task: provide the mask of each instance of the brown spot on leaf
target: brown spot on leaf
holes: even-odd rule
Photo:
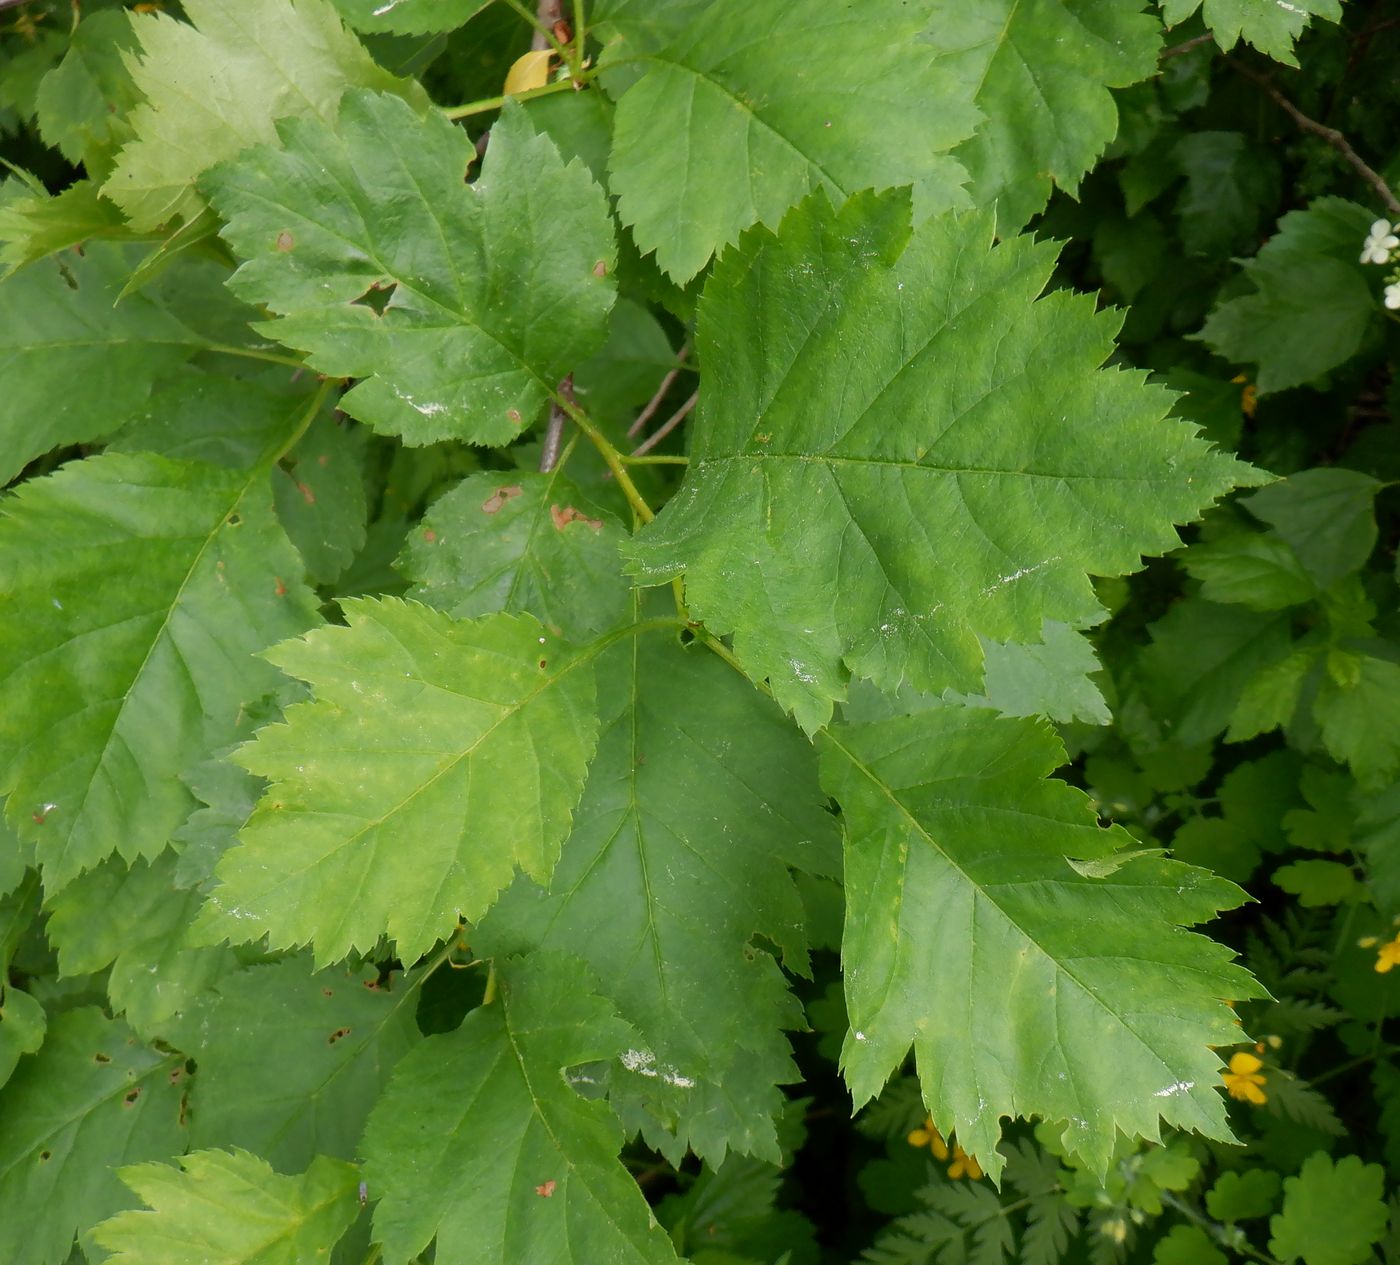
[[[482,507],[483,512],[487,514],[495,514],[502,508],[507,501],[522,494],[522,488],[519,484],[500,488],[483,502]]]
[[[170,1072],[168,1078],[170,1085],[178,1084],[183,1078],[185,1074],[184,1068],[178,1067]]]
[[[327,998],[331,998],[334,994],[332,989],[328,988],[324,988],[321,990],[323,996]]]
[[[600,531],[603,524],[600,519],[591,519],[576,508],[571,506],[565,507],[561,510],[557,505],[551,505],[550,512],[555,529],[562,532],[570,522],[581,522],[592,528],[595,532]]]
[[[282,597],[286,596],[288,590],[282,578],[278,575],[275,579],[275,596]]]
[[[317,457],[317,464],[321,467],[326,467],[329,462],[329,455],[323,453]]]
[[[52,1152],[46,1149],[39,1152],[39,1158],[41,1162],[48,1161],[51,1157]]]
[[[547,666],[547,659],[540,659],[538,662],[538,667],[543,671]]]
[[[276,242],[276,248],[279,252],[286,253],[293,249],[295,242],[293,235],[289,231],[283,230],[277,235]]]
[[[347,1027],[343,1027],[334,1031],[328,1039],[328,1044],[333,1045],[343,1038],[350,1034],[351,1029]]]
[[[93,1060],[99,1064],[107,1064],[111,1062],[110,1056],[102,1052],[96,1052]]]
[[[428,543],[434,543],[437,539],[437,535],[435,531],[431,529],[425,529],[422,534],[423,539]]]
[[[602,278],[606,276],[607,270],[606,261],[600,260],[594,265],[593,272],[594,277]]]
[[[128,1107],[134,1105],[139,1098],[142,1092],[141,1087],[137,1086],[128,1091],[123,1098],[124,1105]]]
[[[507,418],[516,425],[521,425],[523,420],[521,413],[516,408],[511,408],[507,410]]]
[[[312,489],[305,482],[298,482],[296,486],[309,506],[316,504],[316,498]]]
[[[539,1196],[545,1198],[552,1197],[556,1189],[556,1184],[555,1180],[551,1179],[535,1187],[535,1193]]]

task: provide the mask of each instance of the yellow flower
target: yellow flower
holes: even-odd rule
[[[1374,968],[1377,973],[1388,973],[1391,969],[1400,964],[1400,934],[1393,939],[1380,945],[1378,949],[1378,958]]]
[[[931,1117],[926,1117],[924,1124],[909,1133],[907,1139],[910,1145],[917,1147],[929,1146],[935,1158],[940,1162],[949,1162],[947,1170],[948,1176],[955,1180],[965,1176],[973,1180],[981,1179],[984,1174],[977,1161],[954,1142],[951,1147],[933,1124]]]
[[[1233,1098],[1259,1105],[1266,1103],[1266,1096],[1262,1088],[1266,1082],[1266,1078],[1260,1071],[1264,1064],[1255,1054],[1241,1051],[1232,1055],[1229,1061],[1229,1070],[1221,1073],[1222,1079],[1229,1093]]]

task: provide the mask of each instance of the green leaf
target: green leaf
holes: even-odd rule
[[[1191,576],[1201,582],[1201,596],[1208,601],[1219,603],[1237,603],[1258,611],[1273,611],[1308,602],[1317,596],[1318,588],[1303,566],[1293,548],[1280,536],[1255,532],[1231,532],[1206,543],[1192,546],[1181,554],[1181,561]]]
[[[0,1088],[10,1079],[23,1055],[35,1053],[43,1043],[47,1024],[45,1012],[41,1004],[29,994],[11,985],[6,985],[0,997]]]
[[[988,119],[976,134],[953,152],[972,175],[971,191],[978,206],[996,202],[999,227],[1005,232],[1018,228],[1043,208],[1055,184],[1072,194],[1118,130],[1118,113],[1110,91],[1152,76],[1161,44],[1161,25],[1137,3],[1101,4],[1094,0],[987,0],[973,5],[957,0],[933,0],[925,8],[928,25],[925,37],[939,57],[936,64],[953,82],[928,109],[942,109],[947,99],[972,101]]]
[[[41,81],[36,102],[38,130],[45,141],[59,150],[73,164],[81,163],[95,151],[101,154],[128,136],[124,118],[139,99],[129,68],[128,53],[136,47],[136,38],[128,14],[118,11],[100,11],[87,14],[72,33],[62,62]]]
[[[1109,724],[1111,716],[1102,694],[1090,677],[1102,669],[1090,643],[1082,634],[1064,624],[1047,620],[1039,643],[1025,644],[984,641],[986,696],[992,706],[1006,716],[1044,715],[1062,723],[1078,720],[1097,725]]]
[[[620,546],[626,533],[610,513],[592,504],[557,468],[549,474],[485,472],[468,477],[435,503],[419,528],[411,534],[397,567],[415,583],[408,595],[463,619],[500,611],[525,611],[571,638],[595,636],[628,620],[631,609],[629,590],[618,572]]]
[[[1182,862],[1214,871],[1223,877],[1240,884],[1248,882],[1260,861],[1260,850],[1254,841],[1229,819],[1220,817],[1190,816],[1171,840],[1172,855]]]
[[[214,340],[190,325],[184,304],[208,292],[219,318],[247,310],[221,296],[222,270],[204,263],[184,272],[178,280],[188,297],[178,300],[170,290],[133,295],[118,305],[117,298],[136,257],[132,248],[100,243],[78,256],[33,265],[0,281],[0,395],[7,403],[0,417],[0,484],[10,481],[30,461],[55,446],[86,442],[110,433],[143,405],[153,386]]]
[[[1384,658],[1361,655],[1350,657],[1354,672],[1341,682],[1329,670],[1320,681],[1313,709],[1326,748],[1334,758],[1349,765],[1359,784],[1368,791],[1382,789],[1400,766],[1400,664]]]
[[[1285,891],[1298,896],[1300,905],[1306,908],[1338,904],[1361,899],[1366,891],[1356,877],[1351,866],[1342,863],[1318,859],[1294,861],[1277,869],[1272,876],[1273,882]]]
[[[290,119],[279,126],[282,148],[262,147],[213,172],[204,183],[216,208],[228,222],[223,235],[245,261],[230,283],[237,293],[281,315],[263,329],[307,353],[311,364],[326,375],[364,379],[341,400],[344,410],[380,430],[421,445],[449,437],[485,444],[508,444],[532,421],[564,375],[602,346],[614,291],[615,248],[605,198],[580,161],[565,164],[550,140],[535,134],[524,111],[509,103],[494,127],[482,177],[469,187],[462,180],[475,155],[468,134],[438,114],[423,119],[396,97],[350,92],[335,128],[317,119]]]
[[[216,0],[187,0],[182,7],[193,26],[157,12],[132,18],[143,54],[130,64],[132,78],[146,101],[128,116],[134,139],[123,148],[103,192],[122,207],[135,229],[152,230],[179,214],[189,220],[202,206],[193,184],[206,170],[252,145],[276,141],[275,121],[301,115],[333,120],[343,92],[353,87],[401,92],[420,107],[427,104],[421,89],[383,71],[345,28],[329,0],[242,0],[235,6]]]
[[[1241,37],[1267,56],[1291,66],[1298,66],[1292,46],[1313,16],[1336,22],[1341,18],[1341,0],[1299,0],[1295,3],[1282,4],[1275,0],[1161,0],[1162,18],[1168,26],[1175,26],[1200,9],[1203,21],[1221,49],[1230,50]]]
[[[1270,1214],[1276,1206],[1281,1186],[1280,1176],[1275,1172],[1264,1168],[1249,1168],[1240,1171],[1222,1173],[1205,1196],[1206,1207],[1211,1217],[1228,1222],[1261,1218]]]
[[[563,1265],[668,1265],[678,1260],[637,1187],[617,1159],[624,1131],[605,1103],[576,1094],[569,1070],[614,1059],[634,1046],[635,1036],[602,999],[580,963],[544,954],[497,963],[498,999],[471,1012],[455,1032],[428,1038],[402,1062],[368,1122],[363,1145],[369,1187],[377,1198],[373,1230],[388,1265],[404,1265],[437,1237],[437,1259],[499,1265],[548,1260]]]
[[[364,450],[367,433],[323,413],[283,461],[273,478],[273,492],[279,518],[305,562],[309,577],[317,584],[332,584],[345,570],[365,543],[367,509],[364,481]]]
[[[1239,502],[1255,517],[1272,527],[1291,548],[1303,568],[1320,589],[1329,589],[1349,573],[1362,569],[1376,544],[1377,530],[1374,502],[1383,485],[1366,474],[1338,467],[1306,469],[1255,493]]]
[[[390,33],[403,35],[432,34],[450,31],[464,25],[475,15],[488,7],[492,0],[331,0],[347,22],[357,30],[369,33]]]
[[[130,1202],[113,1170],[122,1164],[166,1157],[185,1150],[183,1055],[156,1052],[137,1041],[123,1022],[108,1019],[96,1008],[82,1008],[55,1015],[39,1056],[23,1060],[0,1096],[0,1259],[34,1265],[64,1265],[75,1236]]]
[[[147,1039],[163,1034],[165,1023],[236,963],[227,949],[185,945],[184,937],[202,899],[176,883],[178,856],[167,850],[150,863],[140,860],[130,867],[113,858],[75,879],[51,900],[46,934],[58,957],[60,975],[72,976],[97,972],[111,965],[107,986],[113,1012],[123,1014],[136,1032]]]
[[[153,1163],[124,1168],[119,1175],[150,1209],[121,1213],[98,1226],[93,1238],[113,1254],[109,1265],[187,1265],[196,1259],[203,1265],[309,1265],[330,1260],[331,1250],[358,1215],[358,1169],[344,1162],[317,1157],[307,1171],[294,1178],[277,1173],[262,1159],[245,1151],[204,1150],[180,1157],[178,1169],[169,1164]]]
[[[1177,1224],[1153,1246],[1153,1265],[1227,1265],[1228,1258],[1198,1225]]]
[[[547,892],[522,881],[504,895],[472,940],[480,953],[494,955],[541,950],[568,951],[584,959],[639,1037],[612,1075],[612,1101],[628,1123],[641,1119],[647,1140],[678,1163],[687,1148],[715,1164],[731,1149],[779,1160],[773,1121],[783,1100],[775,1085],[798,1078],[782,1029],[803,1027],[801,1012],[771,954],[749,944],[758,935],[779,948],[789,967],[806,974],[804,911],[789,869],[830,874],[838,867],[835,827],[824,806],[811,747],[771,703],[707,650],[677,647],[672,636],[650,636],[621,643],[598,663],[602,734],[575,824]]]
[[[402,960],[411,963],[451,931],[457,916],[476,921],[518,869],[542,881],[553,871],[597,739],[591,651],[578,654],[531,618],[497,615],[467,623],[398,599],[343,601],[348,627],[325,627],[271,650],[266,657],[313,688],[315,700],[290,707],[284,724],[265,727],[238,756],[239,764],[273,783],[233,849],[226,853],[198,931],[246,942],[266,934],[276,947],[312,943],[319,964],[334,961],[357,949],[369,952],[383,933],[395,938]]]
[[[620,214],[644,254],[654,252],[659,266],[682,284],[754,222],[776,227],[786,211],[813,190],[825,190],[836,202],[861,189],[912,185],[920,215],[968,203],[960,187],[967,174],[946,152],[970,135],[979,117],[950,78],[935,69],[935,51],[917,37],[928,16],[921,7],[871,0],[807,7],[798,22],[780,0],[717,0],[684,24],[671,43],[648,60],[645,74],[618,101],[610,181]]]
[[[1269,147],[1251,142],[1243,133],[1228,131],[1195,131],[1187,133],[1172,147],[1171,158],[1186,180],[1175,206],[1183,244],[1193,254],[1227,256],[1232,252],[1255,247],[1266,215],[1271,221],[1279,200],[1280,176],[1278,162]]]
[[[364,1120],[396,1064],[420,1039],[413,1017],[419,995],[414,982],[399,975],[380,985],[375,969],[334,968],[316,973],[304,956],[224,976],[167,1035],[196,1060],[199,1069],[190,1091],[191,1145],[248,1148],[280,1169],[299,1172],[319,1153],[349,1159],[355,1157]]]
[[[56,196],[39,193],[0,202],[0,281],[24,265],[79,245],[93,238],[122,238],[130,235],[124,219],[116,205],[100,195],[98,184],[91,180],[78,180]],[[4,291],[0,288],[0,303],[4,303]]]
[[[716,633],[734,632],[736,656],[809,730],[825,723],[850,671],[890,690],[905,680],[921,691],[979,690],[982,652],[978,639],[1032,641],[1047,618],[1075,625],[1102,617],[1087,574],[1119,575],[1178,542],[1171,523],[1189,519],[1233,483],[1258,481],[1250,467],[1209,449],[1184,423],[1163,420],[1171,399],[1135,373],[1097,368],[1111,351],[1115,319],[1062,289],[1037,300],[1054,265],[1054,250],[1020,237],[993,246],[990,214],[936,218],[910,232],[907,195],[859,195],[836,213],[819,196],[788,217],[778,238],[758,229],[716,266],[701,302],[698,333],[701,361],[718,369],[701,401],[685,485],[629,550],[635,574],[651,584],[685,573],[689,609]]]
[[[1301,1258],[1306,1265],[1357,1265],[1371,1258],[1370,1246],[1384,1235],[1388,1215],[1383,1196],[1385,1173],[1379,1165],[1366,1164],[1353,1154],[1336,1161],[1320,1151],[1305,1161],[1297,1176],[1285,1179],[1282,1212],[1270,1218],[1270,1252],[1286,1262]]]
[[[1209,1048],[1237,1039],[1232,1014],[1219,998],[1259,996],[1260,989],[1219,944],[1181,930],[1241,901],[1239,888],[1206,872],[1163,859],[1130,859],[1101,878],[1087,878],[1067,861],[1109,859],[1131,838],[1120,829],[1100,830],[1085,794],[1045,777],[1065,757],[1056,739],[1040,724],[1000,719],[980,710],[950,707],[870,725],[839,728],[822,741],[823,782],[842,806],[846,829],[847,922],[842,952],[851,1030],[842,1053],[843,1069],[857,1107],[873,1096],[913,1043],[926,1102],[935,1121],[996,1177],[1002,1164],[996,1146],[1002,1114],[1066,1121],[1065,1144],[1102,1172],[1117,1133],[1156,1139],[1159,1120],[1224,1140],[1231,1137],[1217,1090],[1219,1059]]]
[[[1355,354],[1380,308],[1357,260],[1372,217],[1364,208],[1340,198],[1319,198],[1306,209],[1287,213],[1279,222],[1278,230],[1252,259],[1244,262],[1244,274],[1257,292],[1228,300],[1214,309],[1198,337],[1226,360],[1259,365],[1257,387],[1260,395],[1306,384],[1341,365]]]
[[[252,657],[269,644],[309,626],[316,616],[310,595],[299,582],[301,564],[273,517],[264,468],[236,472],[155,457],[110,454],[75,462],[46,478],[25,483],[5,504],[0,523],[0,587],[26,616],[0,623],[0,789],[9,792],[8,815],[23,837],[34,841],[50,894],[116,850],[126,859],[157,854],[194,805],[177,776],[231,739],[240,707],[275,684],[275,674]]]

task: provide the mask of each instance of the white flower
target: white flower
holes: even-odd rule
[[[1372,223],[1369,233],[1364,242],[1360,259],[1361,263],[1385,264],[1389,261],[1390,252],[1400,248],[1400,237],[1392,233],[1390,221],[1379,219]]]
[[[1386,286],[1384,290],[1384,306],[1388,309],[1395,310],[1400,309],[1400,282],[1396,282]]]

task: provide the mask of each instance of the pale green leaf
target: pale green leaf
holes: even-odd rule
[[[1190,575],[1201,582],[1201,596],[1212,603],[1239,603],[1257,611],[1273,611],[1307,602],[1317,597],[1318,589],[1289,543],[1277,535],[1254,532],[1231,532],[1206,543],[1192,546],[1181,555],[1181,561]]]
[[[1306,678],[1316,667],[1317,653],[1305,649],[1265,664],[1255,664],[1251,674],[1235,696],[1224,696],[1218,701],[1229,708],[1229,727],[1226,734],[1227,742],[1241,742],[1289,723],[1296,711]]]
[[[875,1094],[913,1044],[926,1103],[935,1121],[995,1176],[1002,1162],[995,1148],[1003,1114],[1065,1121],[1065,1143],[1099,1171],[1107,1165],[1117,1132],[1156,1139],[1161,1121],[1230,1139],[1218,1085],[1219,1058],[1209,1047],[1232,1043],[1239,1032],[1221,998],[1259,996],[1260,989],[1224,947],[1183,929],[1243,900],[1239,888],[1204,871],[1161,859],[1132,859],[1103,878],[1085,878],[1067,860],[1108,858],[1131,839],[1123,831],[1099,829],[1086,795],[1045,777],[1064,757],[1057,739],[1037,723],[1000,719],[981,709],[949,707],[870,725],[839,728],[822,740],[823,783],[840,803],[845,821],[847,913],[843,958],[851,1031],[842,1050],[842,1067],[857,1107]]]
[[[486,472],[470,476],[435,503],[418,529],[411,533],[398,567],[414,584],[408,595],[463,619],[500,611],[527,612],[569,637],[582,638],[616,627],[631,615],[629,590],[618,572],[619,548],[626,534],[611,513],[594,506],[557,468],[549,474]]]
[[[468,187],[462,180],[475,154],[467,133],[438,115],[423,120],[396,97],[354,92],[346,96],[336,129],[314,119],[289,120],[280,126],[283,148],[263,147],[217,170],[205,182],[215,206],[229,222],[223,234],[245,262],[233,278],[234,290],[281,315],[263,328],[282,341],[306,350],[311,364],[329,375],[364,379],[343,398],[342,408],[374,427],[419,445],[450,437],[486,444],[508,444],[531,422],[562,377],[601,346],[613,297],[614,242],[604,197],[581,162],[565,164],[550,140],[535,134],[524,111],[510,104],[494,126],[482,177]],[[372,289],[382,292],[380,305],[359,301]]]
[[[1161,25],[1134,0],[1105,4],[1098,0],[987,0],[972,5],[961,0],[932,0],[923,8],[929,24],[925,38],[939,58],[935,64],[952,82],[951,97],[973,102],[988,119],[973,138],[953,151],[972,176],[971,192],[978,205],[997,204],[998,223],[1004,230],[1018,228],[1044,207],[1055,184],[1072,193],[1118,131],[1118,114],[1110,88],[1121,88],[1154,75],[1161,43]],[[929,109],[943,108],[940,101],[930,102]]]
[[[1219,1249],[1205,1231],[1196,1225],[1177,1224],[1153,1246],[1153,1265],[1228,1265],[1229,1258]]]
[[[50,894],[116,850],[127,859],[157,854],[194,805],[177,776],[231,739],[241,705],[275,685],[276,675],[253,655],[314,622],[314,605],[299,579],[301,564],[273,516],[265,468],[235,472],[148,456],[108,454],[74,463],[43,479],[28,482],[4,503],[0,524],[0,588],[26,616],[0,622],[0,788],[9,793],[8,818],[35,846]]]
[[[1020,237],[993,246],[990,214],[939,217],[910,232],[907,196],[857,196],[837,214],[819,196],[789,216],[778,239],[757,229],[715,267],[701,303],[697,338],[703,364],[719,367],[701,400],[683,489],[629,549],[635,574],[651,584],[685,573],[689,609],[716,632],[735,632],[735,654],[809,730],[825,722],[849,672],[892,690],[903,680],[926,692],[980,689],[983,638],[1025,642],[1039,637],[1045,618],[1078,625],[1103,615],[1087,575],[1119,575],[1178,542],[1172,523],[1188,520],[1233,483],[1258,481],[1249,467],[1204,445],[1189,425],[1165,418],[1171,399],[1136,373],[1098,368],[1111,351],[1116,319],[1062,289],[1038,299],[1054,265],[1054,249]]]
[[[492,1004],[475,1009],[453,1033],[430,1037],[404,1059],[371,1115],[363,1143],[369,1189],[375,1194],[374,1238],[384,1245],[385,1265],[405,1265],[437,1237],[437,1260],[493,1265],[546,1261],[560,1265],[673,1265],[678,1259],[631,1177],[617,1159],[624,1132],[605,1102],[580,1096],[570,1081],[570,1070],[615,1059],[635,1043],[635,1033],[611,1011],[580,964],[552,954],[496,963],[498,997]]]
[[[285,724],[266,726],[238,756],[240,764],[273,784],[217,871],[220,882],[197,926],[203,931],[247,942],[266,934],[278,947],[311,943],[322,964],[372,947],[385,932],[397,940],[400,957],[411,963],[451,930],[458,916],[479,919],[517,870],[547,880],[568,831],[597,735],[591,651],[579,654],[531,618],[495,615],[468,623],[398,599],[343,601],[348,627],[326,627],[275,648],[266,657],[313,688],[314,700],[290,707]]]
[[[1305,384],[1341,365],[1359,349],[1371,323],[1379,319],[1380,307],[1358,261],[1360,248],[1373,217],[1362,206],[1334,197],[1316,199],[1306,210],[1291,211],[1280,220],[1277,231],[1252,259],[1244,262],[1244,273],[1257,292],[1229,299],[1214,309],[1198,336],[1221,356],[1237,364],[1258,364],[1257,388],[1261,395]]]
[[[29,994],[11,985],[6,985],[0,995],[0,1087],[8,1081],[23,1055],[35,1053],[42,1045],[46,1029],[46,1018],[43,1006]]]
[[[1161,0],[1162,18],[1167,25],[1174,26],[1198,10],[1219,47],[1229,51],[1241,38],[1267,56],[1291,66],[1298,65],[1292,46],[1313,16],[1335,22],[1341,20],[1341,0],[1297,0],[1291,3],[1282,3],[1278,0]]]
[[[262,1159],[245,1151],[203,1150],[180,1157],[178,1169],[169,1164],[151,1163],[121,1169],[119,1176],[149,1208],[123,1212],[101,1224],[93,1235],[98,1243],[113,1253],[109,1265],[251,1265],[317,1265],[330,1260],[331,1250],[358,1215],[358,1171],[353,1165],[318,1156],[306,1172],[292,1178],[276,1172]]]
[[[1091,677],[1102,668],[1086,636],[1064,624],[1046,620],[1040,642],[1026,644],[984,641],[986,697],[993,707],[1006,716],[1044,715],[1059,722],[1078,720],[1097,725],[1108,724],[1111,718],[1106,702]]]
[[[158,1052],[139,1043],[125,1024],[107,1018],[96,1008],[81,1008],[54,1017],[39,1056],[23,1060],[0,1096],[0,1259],[32,1265],[64,1265],[76,1236],[130,1202],[114,1170],[122,1164],[167,1157],[185,1150],[183,1055]]]
[[[390,33],[403,35],[432,34],[451,31],[463,25],[490,4],[492,0],[331,0],[344,18],[355,29],[369,33]]]
[[[374,969],[333,968],[316,973],[304,956],[224,976],[170,1031],[167,1038],[196,1060],[199,1072],[190,1089],[191,1145],[248,1148],[282,1170],[300,1171],[318,1154],[353,1159],[368,1110],[383,1089],[394,1066],[419,1040],[414,1018],[418,995],[414,982],[396,974],[382,986]]]
[[[1374,502],[1383,484],[1363,473],[1339,467],[1305,469],[1240,501],[1244,508],[1271,527],[1290,546],[1304,570],[1322,590],[1330,588],[1345,576],[1364,567],[1376,543],[1377,529]]]
[[[222,294],[223,270],[207,263],[194,264],[171,278],[176,287],[134,295],[117,305],[117,297],[137,255],[132,247],[100,243],[77,255],[34,264],[0,281],[0,396],[6,403],[0,415],[0,484],[11,480],[29,461],[57,445],[91,441],[115,430],[144,404],[154,384],[216,340],[207,333],[210,319],[227,320],[249,312]],[[208,310],[200,310],[207,294]]]
[[[1306,908],[1333,905],[1361,899],[1365,893],[1364,887],[1356,877],[1351,866],[1338,862],[1316,859],[1294,861],[1277,869],[1272,876],[1272,881],[1283,890],[1298,897],[1299,904]]]
[[[1385,1173],[1379,1165],[1367,1164],[1353,1154],[1336,1161],[1321,1151],[1305,1160],[1298,1175],[1284,1180],[1283,1211],[1270,1218],[1270,1252],[1285,1262],[1302,1258],[1304,1265],[1357,1265],[1372,1258],[1371,1247],[1386,1231],[1387,1211],[1383,1196]]]
[[[1330,672],[1323,675],[1312,707],[1326,748],[1335,759],[1348,765],[1363,788],[1374,791],[1383,787],[1400,767],[1400,665],[1390,659],[1363,655],[1354,658],[1355,675],[1340,683]]]
[[[785,212],[813,190],[825,190],[836,202],[860,189],[913,185],[920,214],[968,204],[960,188],[967,175],[947,152],[970,135],[979,117],[955,82],[935,65],[935,51],[917,37],[928,16],[920,6],[870,0],[806,7],[798,22],[782,0],[717,0],[680,27],[674,40],[645,61],[646,72],[618,101],[610,176],[620,215],[644,254],[654,252],[659,266],[683,283],[756,221],[775,228]]]
[[[1206,1208],[1210,1215],[1220,1221],[1234,1221],[1261,1218],[1270,1214],[1277,1204],[1281,1183],[1277,1173],[1269,1169],[1251,1168],[1239,1171],[1223,1172],[1205,1196]]]
[[[400,81],[378,66],[344,27],[330,0],[187,0],[182,7],[192,26],[156,11],[131,18],[143,52],[129,64],[132,77],[146,101],[128,116],[134,139],[124,147],[103,192],[124,209],[135,229],[154,229],[178,214],[190,219],[202,206],[193,184],[210,167],[252,145],[276,141],[275,121],[302,114],[333,120],[343,92],[354,87],[402,92],[419,107],[426,104],[421,88]]]
[[[807,949],[803,908],[789,870],[831,874],[839,864],[834,823],[825,810],[811,747],[772,704],[704,648],[682,648],[666,633],[622,642],[599,661],[601,737],[574,827],[547,892],[522,880],[501,898],[472,943],[491,956],[542,948],[575,954],[585,960],[639,1038],[612,1073],[612,1099],[629,1124],[641,1118],[646,1138],[678,1162],[687,1148],[717,1164],[728,1148],[779,1160],[773,1121],[783,1101],[775,1086],[798,1077],[782,1030],[803,1027],[801,1012],[771,954],[748,946],[757,935],[778,946],[789,965],[805,974]]]

